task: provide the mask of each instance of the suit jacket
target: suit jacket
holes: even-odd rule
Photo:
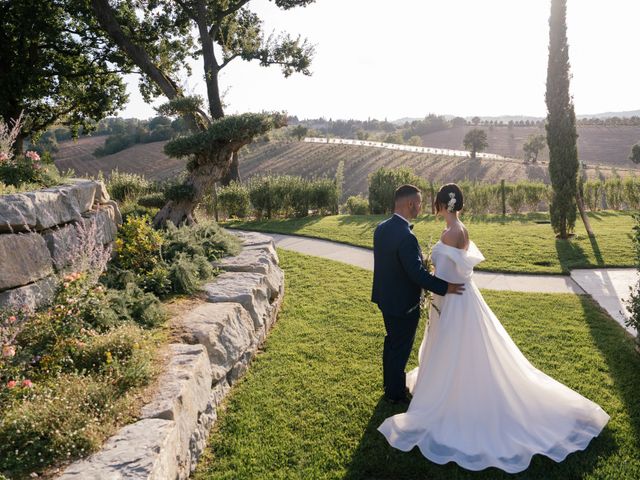
[[[430,274],[424,267],[420,248],[416,237],[411,231],[409,224],[399,216],[395,215],[378,225],[374,234],[374,269],[372,295],[372,301],[378,305],[383,314],[398,316],[406,315],[420,302],[421,290],[425,289],[440,295],[445,295],[448,287],[448,283]]]

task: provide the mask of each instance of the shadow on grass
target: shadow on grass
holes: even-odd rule
[[[344,480],[388,480],[481,479],[485,480],[504,479],[575,479],[582,478],[590,473],[602,458],[617,450],[615,440],[607,428],[595,439],[590,443],[586,450],[572,453],[561,464],[539,454],[533,457],[530,465],[525,471],[518,474],[508,474],[496,468],[490,468],[477,472],[470,471],[462,468],[453,462],[442,465],[431,462],[422,455],[417,447],[407,453],[392,448],[377,428],[388,417],[406,411],[406,407],[389,405],[381,396],[364,431],[345,474]]]
[[[588,268],[596,266],[605,267],[605,262],[596,238],[594,237],[589,237],[590,244],[595,258],[595,265],[585,252],[584,248],[580,244],[575,241],[570,239],[566,240],[556,238],[555,243],[556,250],[559,262],[561,266],[563,273],[569,273],[572,268]]]
[[[640,451],[640,382],[638,382],[638,373],[640,369],[640,357],[634,349],[634,341],[628,333],[598,305],[591,297],[585,295],[579,297],[584,313],[588,328],[596,346],[602,355],[609,369],[610,374],[614,382],[611,388],[616,391],[623,403],[635,436],[635,451]]]
[[[307,226],[312,225],[318,222],[324,217],[317,215],[313,216],[288,218],[279,218],[252,220],[247,221],[243,220],[234,220],[228,221],[223,224],[224,228],[247,230],[255,230],[276,233],[293,233]]]

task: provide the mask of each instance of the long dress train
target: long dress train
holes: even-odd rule
[[[473,266],[485,259],[472,241],[467,252],[439,242],[433,247],[432,256],[438,277],[450,282],[467,284],[463,295],[434,296],[434,303],[441,313],[432,308],[429,325],[419,350],[419,367],[407,374],[407,385],[413,396],[407,412],[387,418],[378,429],[393,447],[407,452],[417,445],[424,456],[435,463],[443,464],[452,461],[469,470],[480,470],[493,466],[510,473],[519,472],[527,468],[534,454],[545,455],[558,462],[562,461],[569,453],[586,448],[591,439],[598,435],[609,420],[609,416],[596,404],[535,368],[522,354],[484,300],[473,280]]]

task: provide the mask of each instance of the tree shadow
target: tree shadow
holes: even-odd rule
[[[604,260],[602,256],[600,248],[597,241],[597,239],[594,235],[594,237],[589,237],[590,243],[598,266],[604,266],[605,264]]]
[[[613,385],[608,389],[615,390],[621,399],[636,440],[635,451],[640,451],[640,391],[640,382],[638,382],[638,371],[640,371],[640,357],[634,348],[634,341],[631,335],[623,328],[589,296],[581,295],[580,300],[588,328],[595,346],[599,350],[607,365],[609,373],[613,380]]]
[[[453,462],[441,465],[428,461],[416,447],[409,452],[402,452],[391,447],[382,434],[376,430],[387,417],[406,411],[406,407],[389,405],[381,396],[364,431],[343,478],[347,480],[381,480],[484,479],[488,480],[503,479],[555,479],[582,478],[594,469],[602,457],[612,454],[617,448],[611,433],[607,428],[595,439],[590,443],[586,450],[572,453],[561,464],[539,454],[534,456],[528,469],[518,474],[508,474],[496,468],[490,468],[477,472],[470,471],[462,468]]]
[[[578,244],[569,239],[565,240],[556,238],[555,245],[558,259],[564,274],[569,274],[571,269],[576,267],[577,265],[584,268],[587,265],[591,265],[589,259],[585,253],[584,249]]]

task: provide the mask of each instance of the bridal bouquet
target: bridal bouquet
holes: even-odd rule
[[[421,299],[421,311],[426,314],[427,318],[428,318],[431,306],[440,314],[440,310],[438,308],[433,302],[433,293],[427,290],[423,290],[423,295]],[[435,270],[431,257],[432,249],[434,244],[431,237],[423,250],[426,254],[423,253],[423,263],[425,268],[429,273],[434,274]]]

